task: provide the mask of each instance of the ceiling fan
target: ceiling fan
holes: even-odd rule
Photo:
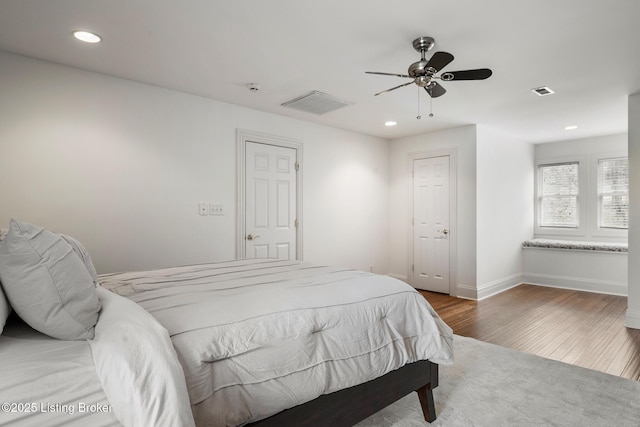
[[[421,56],[421,60],[413,63],[409,66],[407,74],[403,74],[376,72],[367,71],[366,73],[371,74],[386,75],[414,79],[411,81],[375,94],[375,96],[407,86],[413,83],[424,88],[427,93],[433,98],[441,96],[447,91],[439,83],[434,80],[438,79],[445,81],[470,80],[482,80],[486,79],[492,75],[492,71],[486,68],[478,69],[445,72],[440,75],[435,75],[442,69],[448,65],[454,59],[453,55],[447,52],[436,52],[428,61],[425,57],[426,52],[430,50],[436,41],[431,37],[421,37],[413,40],[413,46],[416,51],[420,52]]]

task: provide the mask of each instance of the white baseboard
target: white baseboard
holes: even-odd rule
[[[536,285],[591,292],[624,296],[628,296],[628,288],[626,283],[588,279],[584,278],[541,274],[533,273],[524,273],[522,277],[522,282]]]
[[[532,273],[525,273],[521,274],[516,274],[474,287],[470,285],[460,284],[455,285],[455,296],[465,299],[480,300],[487,298],[500,293],[524,283],[557,288],[624,296],[628,296],[628,291],[627,284],[618,282],[611,281],[595,280],[577,277],[573,277]],[[408,283],[408,278],[404,275],[389,273],[390,276]],[[640,326],[640,312],[637,312],[638,323]],[[634,320],[634,315],[631,315],[630,321]]]
[[[456,284],[455,288],[456,292],[455,296],[459,298],[474,300],[477,300],[477,289],[474,287],[468,285],[460,284]]]
[[[523,283],[522,275],[518,273],[485,284],[479,285],[477,291],[477,299],[481,300],[500,293],[519,285]]]
[[[456,285],[456,296],[460,298],[475,300],[481,300],[500,293],[519,285],[523,283],[521,274],[516,274],[503,278],[475,287],[467,285],[459,284]]]
[[[639,329],[640,329],[640,311],[635,310],[627,309],[625,320],[625,326],[630,328]]]

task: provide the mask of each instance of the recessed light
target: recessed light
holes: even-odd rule
[[[385,126],[388,126],[389,127],[397,125],[397,122],[393,121],[387,121],[386,123],[385,121]]]
[[[100,36],[94,33],[86,31],[80,30],[73,32],[73,36],[77,39],[84,42],[89,43],[98,43],[102,40]]]
[[[568,130],[574,130],[578,128],[578,126],[576,125],[569,125],[571,126],[567,126],[563,129]]]

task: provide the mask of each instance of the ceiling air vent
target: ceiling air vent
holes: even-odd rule
[[[342,100],[328,94],[317,91],[313,91],[311,92],[281,104],[283,106],[319,115],[353,104],[353,103]]]
[[[544,96],[554,94],[555,92],[551,89],[549,87],[543,86],[544,87],[540,87],[532,89],[532,93],[533,92],[540,96]]]

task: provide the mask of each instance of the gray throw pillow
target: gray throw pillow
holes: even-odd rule
[[[11,308],[5,296],[0,283],[0,333],[2,333],[4,326],[9,315],[11,310]],[[8,232],[8,229],[0,229],[0,241],[4,240]]]
[[[91,276],[93,281],[95,282],[97,277],[97,273],[91,258],[88,252],[82,243],[76,239],[70,236],[63,234],[59,234],[66,242],[70,244],[74,251],[79,257],[83,262],[88,271]]]
[[[2,290],[0,285],[0,334],[1,334],[6,323],[6,321],[10,313],[11,309]]]
[[[12,219],[8,235],[0,244],[0,280],[11,306],[21,318],[33,328],[52,337],[65,340],[75,340],[90,339],[94,338],[94,329],[101,306],[92,278],[84,264],[71,246],[60,235],[31,224],[19,222]]]

